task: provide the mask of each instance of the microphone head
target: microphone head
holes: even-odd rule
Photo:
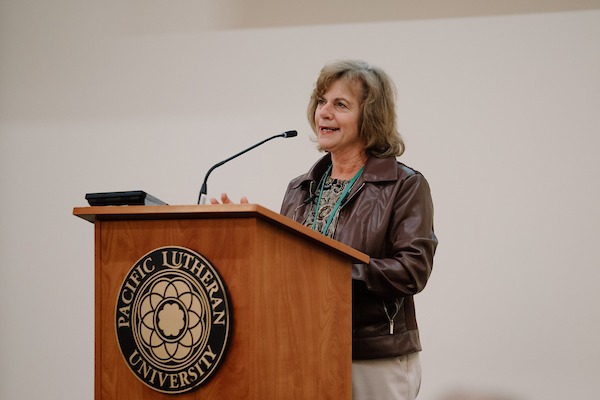
[[[294,137],[298,134],[296,130],[292,130],[284,132],[283,137],[286,138]]]

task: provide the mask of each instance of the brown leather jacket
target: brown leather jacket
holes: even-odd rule
[[[335,232],[335,239],[371,256],[369,264],[356,264],[352,266],[353,294],[353,359],[368,359],[398,356],[420,351],[421,347],[414,307],[413,295],[423,290],[432,270],[433,259],[437,243],[433,228],[433,206],[428,183],[422,175],[399,162],[393,157],[382,159],[371,156],[366,163],[364,172],[352,188],[341,208]],[[301,223],[305,222],[311,201],[316,201],[317,184],[330,163],[330,155],[325,155],[307,173],[296,178],[290,182],[282,204],[281,214]],[[393,325],[388,317],[393,317]]]

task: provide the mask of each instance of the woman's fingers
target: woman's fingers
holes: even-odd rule
[[[222,193],[220,199],[220,201],[217,199],[213,197],[210,198],[210,203],[214,205],[219,204],[231,204],[233,203],[226,193]],[[246,196],[243,196],[240,201],[240,204],[248,204],[249,202]]]
[[[231,201],[226,193],[222,193],[221,196],[221,200],[223,204],[229,204],[233,202]]]

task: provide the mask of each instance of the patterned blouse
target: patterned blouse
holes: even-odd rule
[[[316,225],[314,229],[322,233],[330,216],[333,211],[336,204],[350,180],[342,180],[334,179],[328,176],[325,181],[321,195],[321,204],[319,205]],[[318,195],[311,204],[308,218],[305,220],[304,225],[312,228],[315,216],[315,211],[317,207]],[[333,219],[326,234],[326,236],[333,238],[336,228],[339,212],[333,217]]]

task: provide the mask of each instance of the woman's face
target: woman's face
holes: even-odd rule
[[[317,107],[315,111],[315,125],[317,129],[317,137],[320,148],[332,154],[350,154],[353,152],[364,152],[365,146],[359,137],[358,126],[360,111],[360,100],[361,89],[358,83],[352,83],[346,80],[337,80],[332,83],[325,94],[318,100]]]

